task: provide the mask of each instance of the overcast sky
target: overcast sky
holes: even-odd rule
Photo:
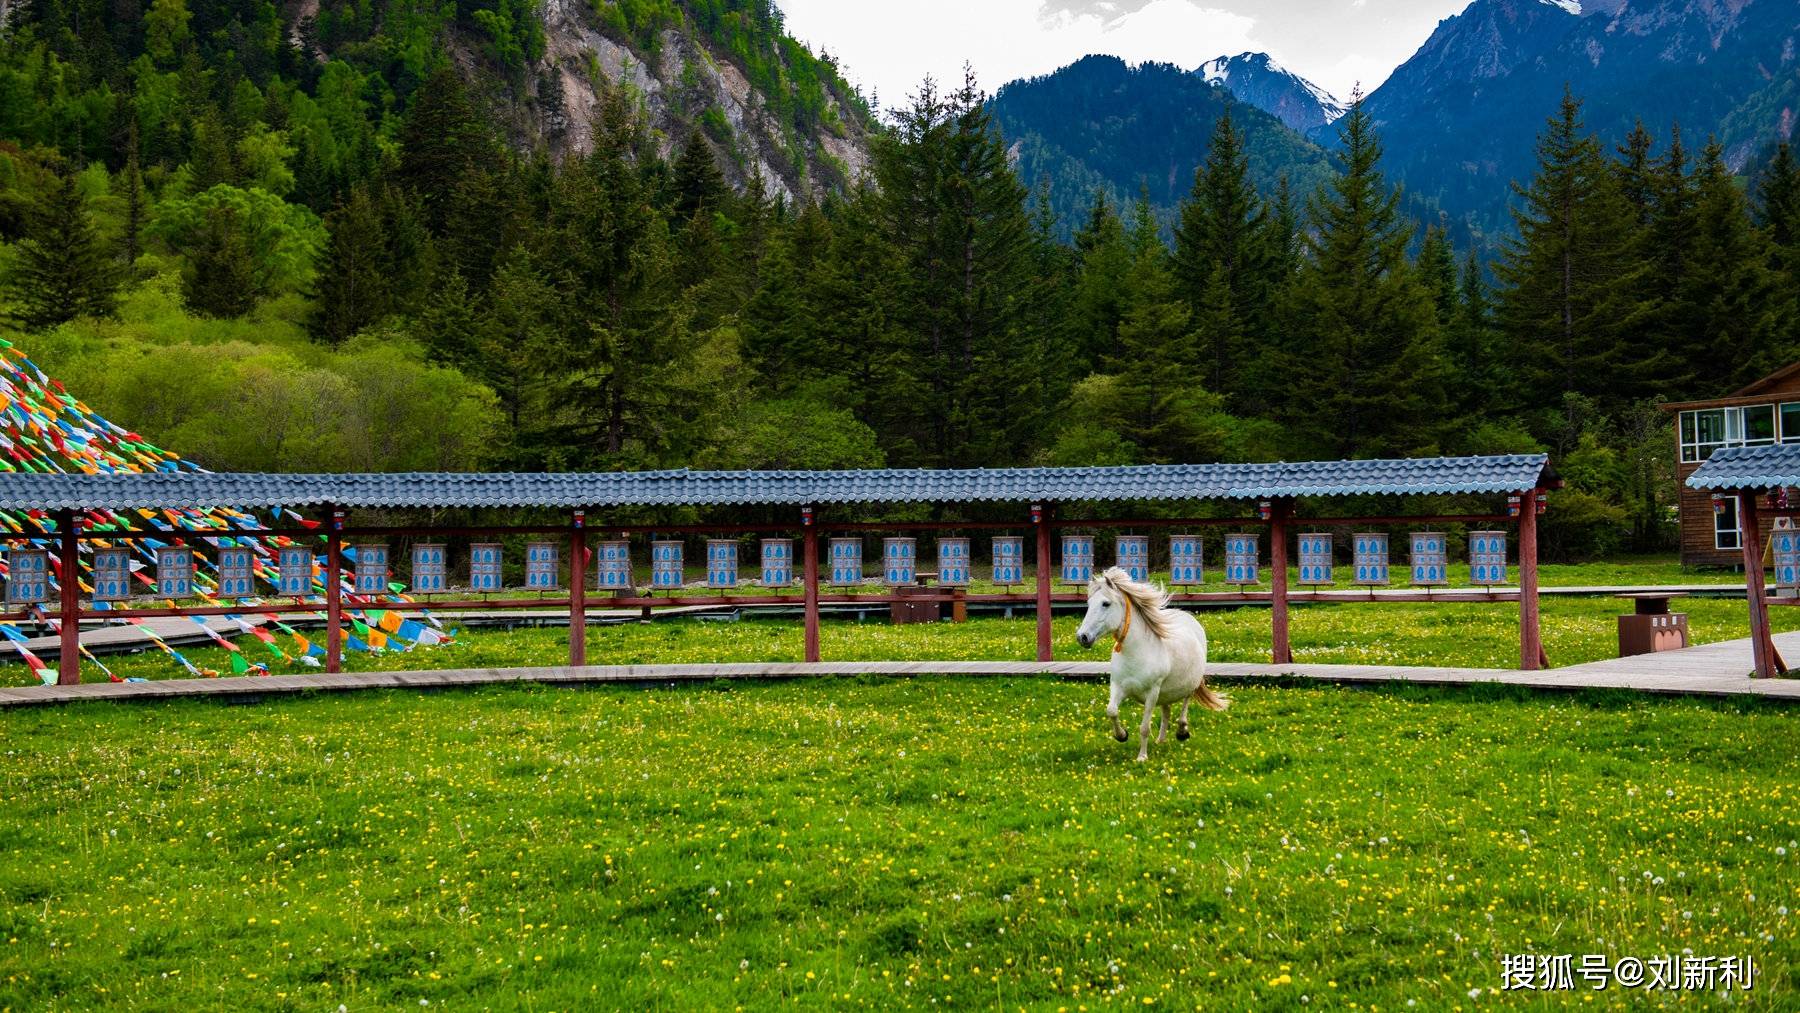
[[[1422,44],[1440,20],[1460,11],[1470,0],[912,0],[900,4],[867,0],[780,0],[790,34],[837,57],[848,78],[868,92],[875,89],[884,108],[899,105],[927,73],[942,81],[960,81],[963,62],[973,63],[983,87],[991,91],[1008,81],[1049,72],[1092,52],[1116,55],[1134,63],[1155,59],[1190,68],[1215,57],[1250,51],[1268,52],[1294,71],[1344,98],[1358,82],[1369,92]]]

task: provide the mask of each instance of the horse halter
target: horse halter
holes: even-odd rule
[[[1121,593],[1120,599],[1124,612],[1124,617],[1119,628],[1115,632],[1115,640],[1113,653],[1117,654],[1122,652],[1124,642],[1129,633],[1131,624],[1132,615],[1131,598]]]

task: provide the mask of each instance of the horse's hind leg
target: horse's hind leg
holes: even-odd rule
[[[1119,719],[1119,713],[1121,705],[1125,698],[1124,688],[1116,682],[1111,685],[1107,715],[1111,722],[1113,737],[1119,742],[1128,742],[1128,733]]]
[[[1153,689],[1146,692],[1146,698],[1139,733],[1140,748],[1137,760],[1145,762],[1148,758],[1148,748],[1156,704],[1156,695]]]
[[[1162,744],[1166,741],[1171,719],[1171,705],[1165,702],[1161,707],[1161,716],[1158,726],[1157,744]]]
[[[1190,736],[1188,710],[1192,697],[1183,700],[1183,705],[1177,725],[1176,738],[1181,741],[1187,740]]]

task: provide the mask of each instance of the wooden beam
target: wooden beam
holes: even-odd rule
[[[815,663],[821,661],[819,617],[819,555],[818,534],[812,507],[802,507],[803,543],[804,633],[806,661]]]
[[[1738,519],[1750,622],[1754,676],[1760,678],[1772,678],[1787,670],[1775,648],[1770,631],[1762,558],[1762,542],[1758,513],[1757,492],[1749,490],[1738,491]]]
[[[1523,496],[1518,519],[1519,543],[1521,670],[1534,671],[1547,666],[1541,638],[1541,617],[1539,592],[1537,518],[1536,503],[1537,491],[1533,490]]]
[[[339,673],[342,667],[342,600],[341,581],[342,559],[342,512],[327,504],[327,551],[325,581],[326,613],[326,672]]]
[[[1268,524],[1271,548],[1272,664],[1289,664],[1293,660],[1290,641],[1288,590],[1287,520],[1292,511],[1292,500],[1278,499],[1271,504],[1271,514]]]
[[[79,541],[76,518],[72,511],[64,510],[56,513],[56,523],[59,535],[60,575],[59,580],[60,638],[57,685],[71,685],[80,684],[80,582]]]
[[[569,607],[570,613],[569,650],[570,666],[579,667],[586,665],[586,566],[587,558],[585,516],[584,511],[575,511],[572,516],[569,545],[570,561],[570,586]]]
[[[1032,522],[1036,530],[1036,655],[1039,662],[1048,662],[1053,658],[1052,623],[1051,524],[1047,523],[1049,506],[1032,504]]]

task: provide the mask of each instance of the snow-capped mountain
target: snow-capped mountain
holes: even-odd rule
[[[1265,53],[1244,53],[1231,57],[1221,56],[1200,66],[1195,72],[1210,82],[1225,88],[1241,101],[1270,113],[1298,132],[1307,133],[1332,122],[1346,111],[1347,105],[1322,88],[1293,72]]]

